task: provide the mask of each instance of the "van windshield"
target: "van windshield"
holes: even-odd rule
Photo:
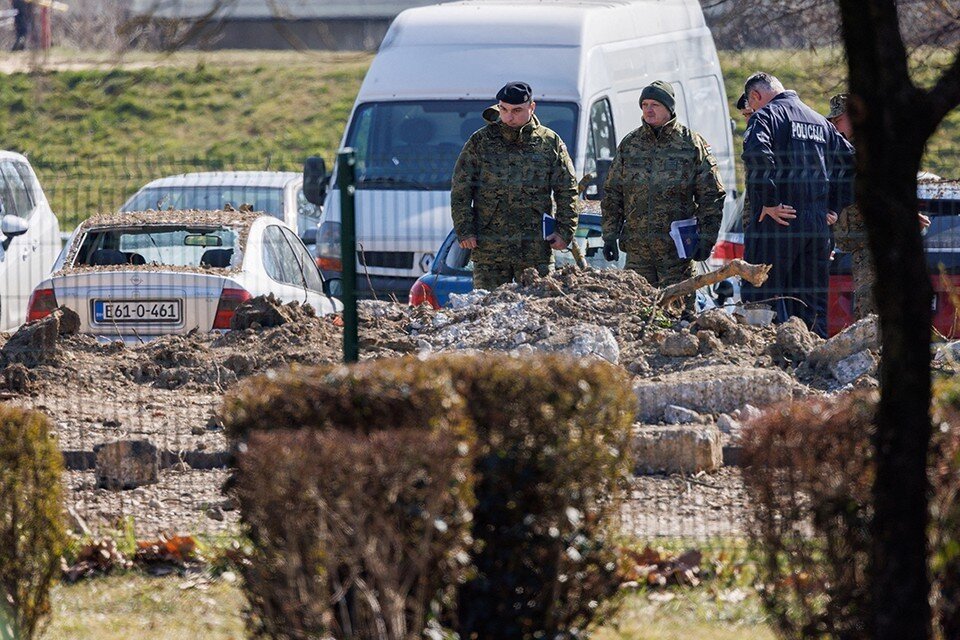
[[[358,189],[450,190],[453,167],[466,140],[486,123],[481,116],[483,109],[491,105],[492,101],[449,100],[445,101],[365,103],[357,108],[346,143],[356,150]],[[575,103],[537,102],[536,114],[541,123],[557,132],[570,150],[575,149],[575,134],[578,111]]]

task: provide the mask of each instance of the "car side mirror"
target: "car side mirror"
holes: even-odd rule
[[[321,157],[315,156],[309,156],[304,163],[303,176],[303,193],[308,202],[316,206],[322,206],[326,193],[329,176],[328,176],[325,162]]]
[[[612,164],[613,160],[609,158],[605,158],[596,160],[596,176],[587,189],[585,193],[585,199],[590,200],[602,200],[604,193],[603,187],[608,173]]]
[[[323,287],[325,295],[332,297],[341,297],[343,292],[342,289],[342,280],[339,278],[331,278],[324,281]]]
[[[15,215],[9,214],[3,216],[0,222],[0,231],[8,238],[21,235],[28,230],[28,224],[26,220]]]
[[[10,214],[4,215],[0,221],[0,231],[5,236],[0,246],[5,252],[14,237],[24,234],[28,229],[28,225],[27,221],[15,215]]]

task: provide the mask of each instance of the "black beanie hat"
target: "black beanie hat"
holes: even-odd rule
[[[517,81],[508,83],[500,89],[496,96],[497,100],[504,102],[508,104],[517,105],[528,103],[532,97],[532,90],[529,84]]]
[[[669,110],[671,114],[675,114],[675,100],[673,87],[669,82],[658,80],[653,82],[642,90],[639,101],[642,105],[643,100],[651,99],[661,103]]]

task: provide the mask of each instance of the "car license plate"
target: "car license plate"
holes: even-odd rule
[[[181,300],[107,300],[95,299],[93,303],[94,319],[96,323],[118,324],[131,323],[176,323],[181,321]]]

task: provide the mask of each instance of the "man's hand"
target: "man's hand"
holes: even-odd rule
[[[831,226],[837,222],[838,218],[838,214],[833,211],[828,211],[826,218],[826,223],[827,221],[828,226]]]
[[[603,255],[605,260],[609,262],[615,262],[619,260],[619,249],[616,240],[605,242],[603,248]]]
[[[796,210],[791,206],[782,204],[772,207],[763,207],[759,217],[758,222],[762,222],[764,218],[768,216],[773,219],[776,223],[785,226],[789,226],[791,220],[796,218]]]
[[[563,250],[567,248],[568,244],[562,238],[558,233],[554,232],[548,236],[545,240],[550,243],[551,248],[555,250]]]
[[[930,226],[931,222],[929,217],[922,213],[918,213],[918,216],[921,229],[925,229]]]
[[[468,249],[472,250],[477,248],[477,240],[475,236],[471,236],[459,241],[459,246],[464,249]]]

